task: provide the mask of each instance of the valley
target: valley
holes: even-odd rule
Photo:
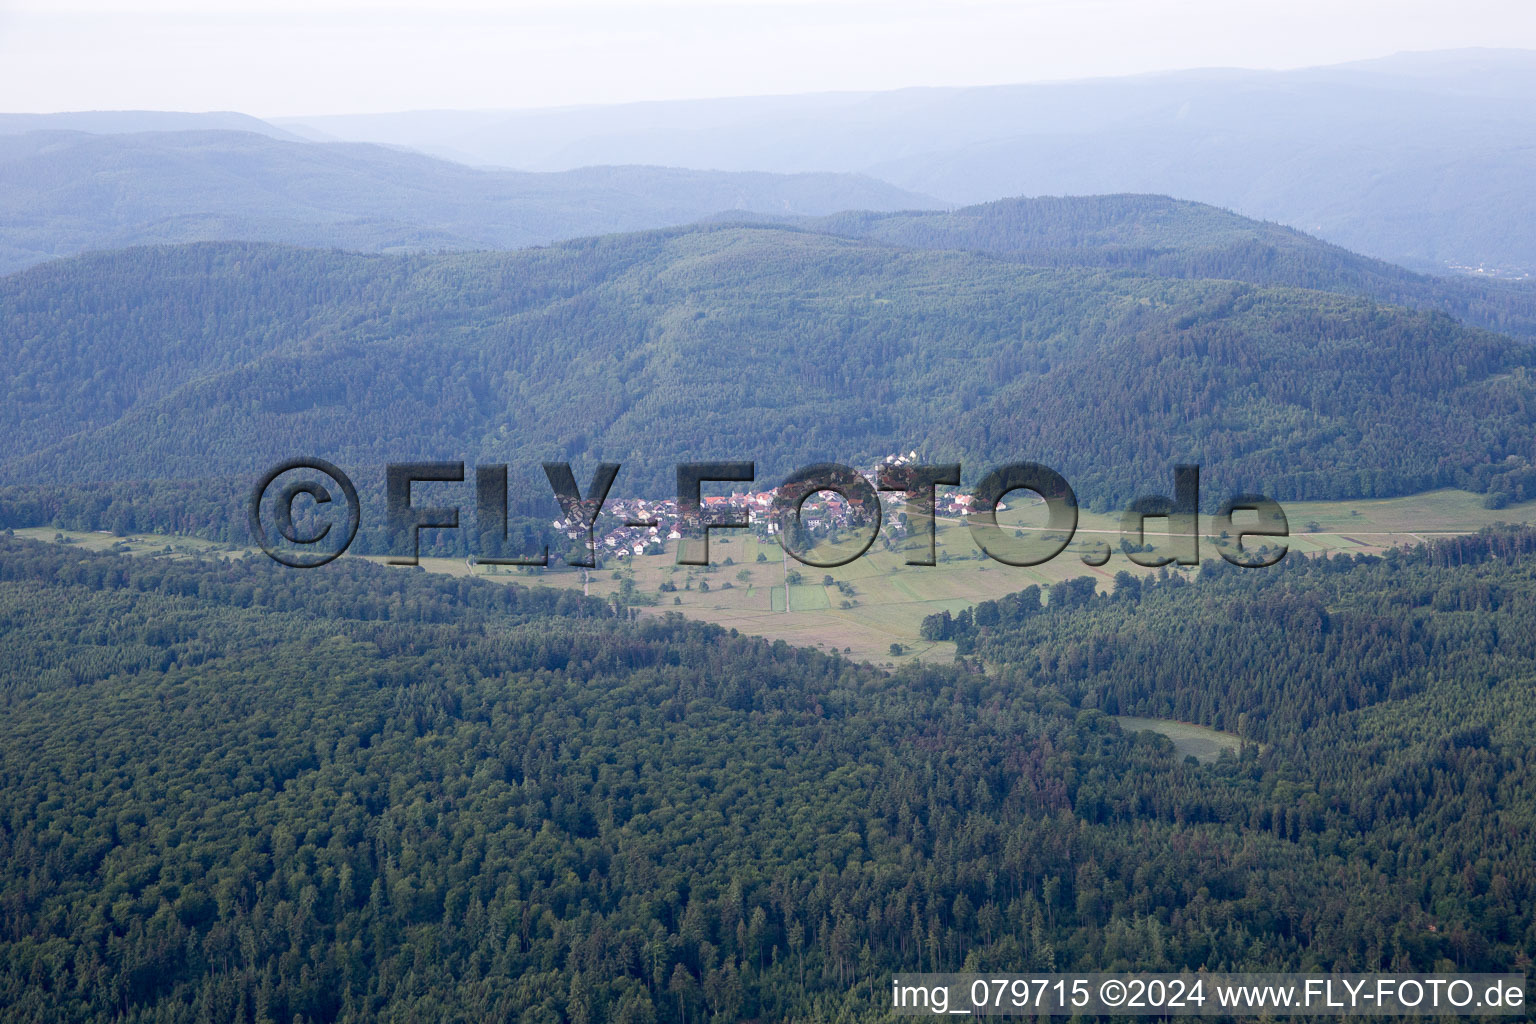
[[[562,566],[545,571],[468,564],[463,557],[422,556],[421,566],[430,573],[572,590],[633,606],[643,617],[674,613],[745,633],[891,666],[913,661],[949,662],[956,656],[953,642],[923,640],[919,630],[924,617],[946,611],[954,613],[1037,584],[1043,588],[1075,577],[1092,576],[1101,591],[1112,592],[1117,572],[1154,576],[1159,570],[1140,567],[1118,549],[1104,567],[1087,566],[1080,559],[1087,547],[1120,540],[1119,517],[1082,509],[1078,533],[1067,550],[1047,564],[1028,568],[1006,566],[983,556],[960,519],[937,518],[935,566],[905,566],[903,555],[878,543],[868,553],[846,566],[818,570],[789,561],[802,580],[789,586],[789,608],[785,607],[785,561],[779,544],[737,531],[716,532],[711,538],[711,567],[677,566],[672,543],[661,553],[611,559],[589,572]],[[1490,511],[1478,495],[1452,489],[1388,499],[1286,503],[1292,555],[1374,554],[1447,536],[1467,534],[1498,523],[1536,524],[1536,500]],[[266,558],[248,546],[213,543],[195,537],[74,531],[37,527],[14,530],[17,536],[46,541],[62,536],[88,550],[121,549],[134,554],[194,554],[208,552]],[[1029,528],[1034,509],[1022,504],[999,515],[1000,526]],[[1221,538],[1207,536],[1202,539],[1202,558],[1218,558]],[[1159,520],[1149,520],[1147,538],[1156,556]],[[360,556],[384,565],[384,555]],[[837,585],[852,587],[851,597]]]
[[[0,19],[0,75],[24,110],[0,114],[0,1016],[2,1024],[876,1024],[926,975],[1115,977],[1153,992],[1173,977],[1287,972],[1318,979],[1499,974],[1504,1009],[1536,963],[1536,154],[1536,50],[1380,51],[1383,46],[1536,40],[1512,4],[1330,6],[1141,0],[1065,3],[471,5],[475,10],[334,8],[58,12],[25,0]],[[1172,1005],[1041,1006],[1028,1015],[1073,1024]]]

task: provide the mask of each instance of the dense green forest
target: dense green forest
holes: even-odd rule
[[[800,222],[810,230],[883,242],[905,248],[950,249],[990,253],[1037,266],[1103,267],[1163,277],[1241,280],[1258,285],[1308,288],[1363,296],[1384,303],[1439,310],[1471,324],[1528,339],[1536,338],[1536,286],[1524,282],[1427,275],[1357,254],[1283,225],[1254,220],[1211,205],[1155,195],[1128,194],[1005,199],[952,211],[847,212]]]
[[[384,569],[350,560],[301,574],[265,562],[128,557],[0,538],[0,701],[0,1001],[13,1021],[670,1021],[873,1018],[885,974],[899,969],[1145,969],[1528,970],[1536,943],[1532,730],[1536,725],[1536,535],[1502,531],[1381,558],[1289,559],[1263,572],[1206,566],[1197,582],[1124,579],[1109,597],[1075,581],[981,605],[958,626],[970,652],[952,667],[910,666],[894,673],[669,617],[638,620],[578,595]],[[1238,731],[1241,755],[1200,766],[1151,733],[1125,734],[1105,712],[1166,715]]]
[[[363,479],[380,478],[382,463],[430,458],[509,463],[542,493],[537,464],[549,458],[622,462],[625,494],[669,494],[676,461],[752,458],[770,486],[796,467],[827,459],[857,464],[909,447],[967,464],[967,484],[999,463],[1029,458],[1060,469],[1090,506],[1117,506],[1166,483],[1175,461],[1201,462],[1209,502],[1241,489],[1284,499],[1393,495],[1452,485],[1522,497],[1532,488],[1532,349],[1510,338],[1466,327],[1440,312],[1411,312],[1354,296],[1225,280],[1167,278],[1094,268],[1036,268],[986,254],[907,250],[787,228],[714,227],[609,237],[520,252],[432,256],[370,256],[231,243],[138,249],[66,260],[0,279],[0,348],[10,369],[0,410],[0,483],[34,486],[124,480],[253,479],[273,463],[298,454],[322,455]]]

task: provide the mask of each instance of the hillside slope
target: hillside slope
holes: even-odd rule
[[[1227,279],[1360,295],[1385,303],[1440,310],[1469,323],[1536,340],[1536,283],[1425,275],[1348,251],[1283,225],[1255,220],[1212,206],[1158,195],[1124,195],[1012,198],[951,211],[849,212],[795,221],[814,231],[879,241],[905,248],[954,249],[1004,256],[1035,266],[1098,267],[1166,277]]]
[[[823,458],[857,463],[908,447],[967,463],[970,482],[989,465],[1029,457],[1059,468],[1091,503],[1121,502],[1167,482],[1174,461],[1203,462],[1211,494],[1255,489],[1279,498],[1395,494],[1454,484],[1486,490],[1498,476],[1524,478],[1533,457],[1533,348],[1435,314],[1415,313],[1331,293],[1068,268],[1039,269],[974,253],[915,251],[787,229],[698,228],[588,240],[521,252],[397,258],[226,244],[131,250],[64,261],[0,279],[0,355],[12,369],[0,417],[0,480],[17,483],[259,474],[268,464],[305,452],[357,467],[427,457],[511,462],[529,470],[551,456],[624,462],[626,488],[669,493],[674,462],[702,458],[754,458],[765,481]]]

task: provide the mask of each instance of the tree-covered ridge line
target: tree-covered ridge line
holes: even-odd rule
[[[904,248],[979,251],[1038,266],[1100,267],[1159,277],[1239,280],[1263,286],[1285,286],[1358,295],[1386,304],[1441,311],[1467,323],[1536,341],[1536,287],[1531,283],[1424,274],[1358,254],[1283,225],[1251,219],[1211,205],[1157,195],[1128,195],[1014,197],[948,211],[844,212],[820,218],[783,219],[811,230],[847,237],[876,240]]]
[[[83,252],[150,244],[237,240],[385,252],[499,249],[546,244],[567,238],[684,224],[723,210],[793,211],[810,216],[850,208],[917,209],[939,205],[936,200],[858,174],[724,172],[653,166],[603,166],[552,173],[530,173],[465,165],[385,146],[307,142],[233,117],[231,126],[96,134],[73,130],[0,131],[0,274]]]
[[[297,130],[431,147],[450,146],[472,162],[550,168],[632,163],[763,170],[855,170],[956,203],[980,203],[1001,197],[1152,193],[1195,199],[1292,224],[1354,249],[1416,267],[1536,274],[1535,210],[1525,185],[1536,176],[1536,120],[1529,107],[1533,61],[1529,49],[1410,52],[1341,66],[1287,70],[1204,69],[1106,79],[721,100],[467,115],[313,118],[281,122]]]
[[[631,621],[580,597],[347,562],[302,574],[254,560],[196,561],[91,554],[67,547],[0,540],[0,611],[9,647],[0,678],[6,725],[0,732],[0,996],[15,1020],[363,1020],[410,1014],[482,1020],[874,1019],[881,1004],[873,986],[892,969],[1524,970],[1536,945],[1536,868],[1529,853],[1536,534],[1493,533],[1381,559],[1290,559],[1265,572],[1207,570],[1196,583],[1154,580],[1105,598],[1078,587],[998,602],[965,662],[892,673],[671,618]],[[1123,734],[1104,713],[1109,704],[1225,724],[1243,700],[1242,754],[1203,768],[1178,758],[1163,737]]]
[[[550,458],[622,462],[632,494],[669,494],[677,461],[753,458],[769,483],[815,460],[861,464],[892,450],[918,448],[978,469],[1026,458],[1056,467],[1094,507],[1116,507],[1164,480],[1175,462],[1202,462],[1212,492],[1257,491],[1282,500],[1409,493],[1446,485],[1523,497],[1532,481],[1531,347],[1429,313],[1411,312],[1349,296],[1236,282],[1149,277],[1089,268],[1034,268],[972,252],[919,251],[780,228],[715,227],[602,238],[518,253],[384,257],[232,244],[155,248],[83,257],[0,279],[0,349],[14,370],[0,420],[0,479],[13,484],[250,476],[298,453],[320,455],[346,468],[428,458],[509,464],[528,472]]]

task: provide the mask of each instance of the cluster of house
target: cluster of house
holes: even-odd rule
[[[594,536],[599,558],[621,559],[665,552],[667,542],[680,539],[678,503],[675,498],[660,499],[626,498],[606,502]],[[706,511],[733,514],[729,517],[745,521],[761,539],[771,538],[779,529],[771,514],[776,491],[771,490],[702,497]],[[839,529],[856,525],[862,514],[858,499],[847,500],[831,491],[808,500],[802,510],[803,520]],[[937,515],[955,517],[970,515],[973,503],[972,495],[941,487],[936,494],[935,509]],[[864,472],[868,480],[877,480],[881,468],[918,464],[918,453],[914,451],[888,456]],[[903,500],[900,492],[881,493],[885,520],[893,525]],[[575,521],[565,518],[553,520],[552,526],[574,542],[584,540],[583,532]]]

